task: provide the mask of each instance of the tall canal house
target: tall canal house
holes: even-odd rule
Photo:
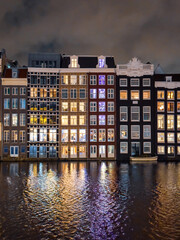
[[[13,159],[30,159],[89,160],[114,160],[125,161],[134,156],[158,156],[158,160],[180,160],[180,87],[179,74],[164,74],[159,66],[155,70],[153,64],[149,63],[144,64],[135,57],[126,64],[119,64],[115,65],[114,58],[110,56],[65,55],[50,53],[29,53],[28,67],[19,67],[17,63],[8,59],[4,49],[0,54],[0,131],[0,160]]]

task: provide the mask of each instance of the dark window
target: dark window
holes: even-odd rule
[[[8,154],[8,146],[4,146],[4,153],[7,154]]]

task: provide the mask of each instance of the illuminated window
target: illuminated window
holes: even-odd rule
[[[180,155],[180,146],[177,146],[177,154]]]
[[[174,143],[174,133],[167,133],[167,142],[170,143]]]
[[[26,132],[24,130],[20,130],[19,133],[19,141],[24,143],[26,138]]]
[[[174,91],[167,91],[167,99],[170,100],[174,99]]]
[[[128,142],[120,142],[120,153],[123,154],[127,154],[128,152]]]
[[[68,116],[64,115],[65,116],[61,116],[61,125],[68,125]]]
[[[12,126],[17,126],[18,124],[18,114],[12,114]]]
[[[99,102],[99,112],[105,112],[106,111],[106,107],[105,102]]]
[[[63,75],[61,78],[61,84],[64,85],[68,85],[68,75]]]
[[[151,121],[151,107],[149,106],[144,106],[143,109],[143,121]]]
[[[140,126],[138,125],[132,125],[131,128],[131,139],[139,139],[140,137]]]
[[[91,145],[90,148],[90,157],[92,158],[96,158],[97,156],[97,146],[95,145]]]
[[[127,79],[120,79],[119,85],[122,87],[127,87]]]
[[[106,125],[105,116],[106,115],[99,115],[99,125]]]
[[[180,115],[177,115],[177,129],[180,129]]]
[[[177,142],[180,143],[180,133],[177,133]]]
[[[4,133],[4,142],[9,142],[10,140],[10,131],[9,130],[5,130]]]
[[[17,98],[13,98],[12,101],[12,109],[17,109],[18,107],[18,99]]]
[[[5,87],[4,90],[4,95],[9,95],[10,93],[10,88],[9,87]]]
[[[5,98],[4,101],[4,109],[9,109],[10,107],[10,99],[9,98]]]
[[[97,89],[90,89],[90,98],[92,99],[96,99],[97,97]]]
[[[169,130],[173,130],[174,128],[174,115],[167,115],[167,129]]]
[[[77,142],[77,129],[71,129],[70,132],[70,142]]]
[[[167,102],[167,112],[174,112],[174,103],[172,102]]]
[[[151,84],[150,79],[148,78],[144,78],[143,81],[143,86],[150,86]]]
[[[31,102],[30,105],[30,110],[37,111],[38,110],[38,106],[37,102]]]
[[[61,157],[64,158],[68,158],[68,146],[62,146],[61,149]]]
[[[40,146],[39,149],[39,158],[46,158],[47,156],[47,147],[45,146]]]
[[[30,118],[30,124],[37,124],[38,123],[37,116],[38,115],[32,115],[31,113]]]
[[[108,129],[108,142],[113,142],[115,139],[114,129]]]
[[[57,89],[50,88],[50,98],[56,98],[57,97],[56,90]]]
[[[61,142],[68,142],[68,129],[62,129],[61,132]]]
[[[79,85],[86,85],[86,76],[84,75],[80,75],[79,78]]]
[[[114,99],[114,89],[110,88],[112,89],[108,89],[107,91],[107,95],[108,99]]]
[[[139,100],[139,90],[131,90],[131,100]]]
[[[90,118],[90,125],[97,125],[97,116],[95,115],[91,115]]]
[[[21,98],[20,101],[20,109],[26,109],[26,99]]]
[[[165,126],[164,115],[162,115],[158,114],[157,117],[157,128],[160,129],[164,129]]]
[[[105,64],[105,59],[103,58],[99,58],[98,63],[99,68],[104,68]]]
[[[107,107],[108,112],[114,112],[114,102],[108,102],[108,109]]]
[[[49,123],[52,124],[57,124],[56,117],[57,116],[50,115],[49,119]]]
[[[71,89],[70,92],[71,99],[76,99],[77,97],[77,89]]]
[[[99,142],[105,142],[106,140],[106,129],[99,129]]]
[[[101,158],[105,158],[106,156],[106,146],[104,145],[100,145],[99,148],[99,157]]]
[[[161,155],[165,154],[165,147],[163,146],[158,146],[157,148],[157,152],[160,156]]]
[[[17,87],[13,87],[12,90],[12,95],[18,95],[18,88]]]
[[[143,100],[150,100],[151,99],[150,90],[143,90]]]
[[[66,89],[62,89],[61,91],[61,95],[62,99],[67,99],[68,97],[68,90]]]
[[[79,129],[79,142],[85,142],[86,140],[86,130],[84,129]]]
[[[85,99],[86,97],[86,89],[80,89],[79,96],[80,99]]]
[[[151,126],[149,125],[144,125],[143,128],[143,138],[146,139],[150,139],[151,137]]]
[[[77,112],[77,102],[71,102],[70,105],[70,111],[73,112]]]
[[[37,140],[37,129],[35,128],[30,128],[30,142],[36,142]]]
[[[26,126],[26,114],[22,113],[21,115],[20,113],[20,126]]]
[[[105,75],[99,75],[99,85],[105,85]]]
[[[11,141],[13,142],[17,142],[18,140],[18,131],[17,130],[13,130],[12,132]]]
[[[96,75],[90,75],[90,85],[96,85],[97,83],[97,79]]]
[[[40,97],[42,98],[46,98],[47,96],[47,89],[45,89],[41,88],[40,91]]]
[[[71,58],[71,67],[73,68],[77,68],[78,64],[78,61],[77,60],[79,59],[75,58]]]
[[[49,157],[52,158],[58,157],[57,156],[57,151],[55,146],[50,146],[49,149]]]
[[[108,145],[108,157],[111,158],[109,157],[114,157],[115,152],[115,148],[114,145]]]
[[[133,106],[132,108],[131,106],[131,121],[140,121],[140,107]]]
[[[174,156],[175,151],[174,146],[168,146],[167,151],[168,155],[173,156]]]
[[[99,89],[99,99],[105,99],[106,98],[105,89]]]
[[[85,125],[86,123],[85,118],[86,120],[85,115],[80,115],[79,118],[79,125]]]
[[[10,126],[10,114],[6,113],[4,115],[4,126]]]
[[[158,100],[157,105],[157,111],[160,112],[164,112],[165,108],[164,106],[164,102],[159,102]]]
[[[79,146],[79,157],[82,158],[86,157],[86,146],[81,146],[83,145]]]
[[[70,116],[70,124],[73,125],[77,125],[77,116]]]
[[[127,100],[128,99],[127,95],[127,91],[125,90],[120,90],[120,99],[123,100]]]
[[[120,125],[120,139],[128,139],[128,126],[126,125]]]
[[[45,102],[40,102],[40,111],[47,111],[47,103]]]
[[[73,85],[77,85],[77,75],[71,75],[70,78],[70,84]]]
[[[180,102],[177,102],[177,112],[180,112]]]
[[[90,102],[90,112],[96,112],[97,110],[97,102]]]
[[[43,115],[40,115],[40,124],[47,124],[47,116]]]
[[[107,84],[110,85],[114,85],[114,75],[108,75],[107,80]]]
[[[97,142],[97,129],[90,129],[90,142]]]
[[[37,95],[37,88],[30,88],[30,97],[37,97],[38,93]]]
[[[157,135],[157,142],[160,143],[164,143],[165,141],[165,133],[161,132],[158,132]]]
[[[143,145],[143,151],[146,155],[146,153],[151,153],[151,143],[149,142],[144,142]]]
[[[157,99],[164,99],[165,93],[164,95],[164,91],[157,91]]]
[[[56,128],[50,128],[49,131],[49,142],[56,142],[57,140],[57,132]]]
[[[114,115],[108,115],[107,117],[108,125],[114,125]]]
[[[120,106],[120,121],[126,122],[128,119],[128,108],[126,106],[122,106],[121,108]]]
[[[46,142],[47,140],[47,129],[45,128],[40,128],[39,141],[42,142]]]
[[[180,97],[180,91],[177,91],[177,98],[179,101]]]
[[[37,158],[37,146],[30,146],[29,153],[29,157],[32,158]]]
[[[80,102],[79,105],[79,112],[85,112],[85,102]]]
[[[60,103],[62,104],[62,112],[67,112],[68,110],[68,102],[64,102]]]
[[[139,86],[139,79],[131,79],[131,86]]]

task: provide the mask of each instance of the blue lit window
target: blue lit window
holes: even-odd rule
[[[45,146],[40,146],[39,149],[39,158],[46,158],[47,156],[47,147]]]
[[[25,153],[26,151],[26,147],[25,146],[21,146],[21,153]]]
[[[4,153],[7,154],[8,154],[8,146],[4,146]]]
[[[105,102],[99,102],[99,112],[105,112]]]
[[[104,68],[105,63],[105,59],[99,59],[99,68]]]
[[[97,90],[95,89],[90,89],[90,98],[93,99],[97,98]]]
[[[20,99],[20,109],[26,109],[26,99]]]
[[[99,99],[105,99],[106,95],[105,93],[105,89],[99,89]]]
[[[36,158],[37,156],[37,146],[30,146],[29,153],[29,157],[32,158]]]
[[[99,115],[99,125],[106,125],[105,116],[106,115]]]
[[[99,85],[105,85],[105,75],[99,75]]]
[[[10,107],[10,100],[11,99],[7,98],[5,99],[4,100],[4,109],[9,109]]]

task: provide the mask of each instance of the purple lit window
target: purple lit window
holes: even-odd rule
[[[99,75],[99,85],[105,85],[105,75]]]
[[[99,112],[105,112],[105,102],[99,102]]]
[[[90,89],[90,98],[93,99],[97,98],[97,90],[95,89]]]
[[[105,115],[99,115],[99,125],[105,125],[106,123],[105,119]]]
[[[105,63],[105,59],[99,59],[99,68],[104,68]]]
[[[105,94],[106,96],[105,92],[105,89],[99,89],[99,99],[105,99]]]

